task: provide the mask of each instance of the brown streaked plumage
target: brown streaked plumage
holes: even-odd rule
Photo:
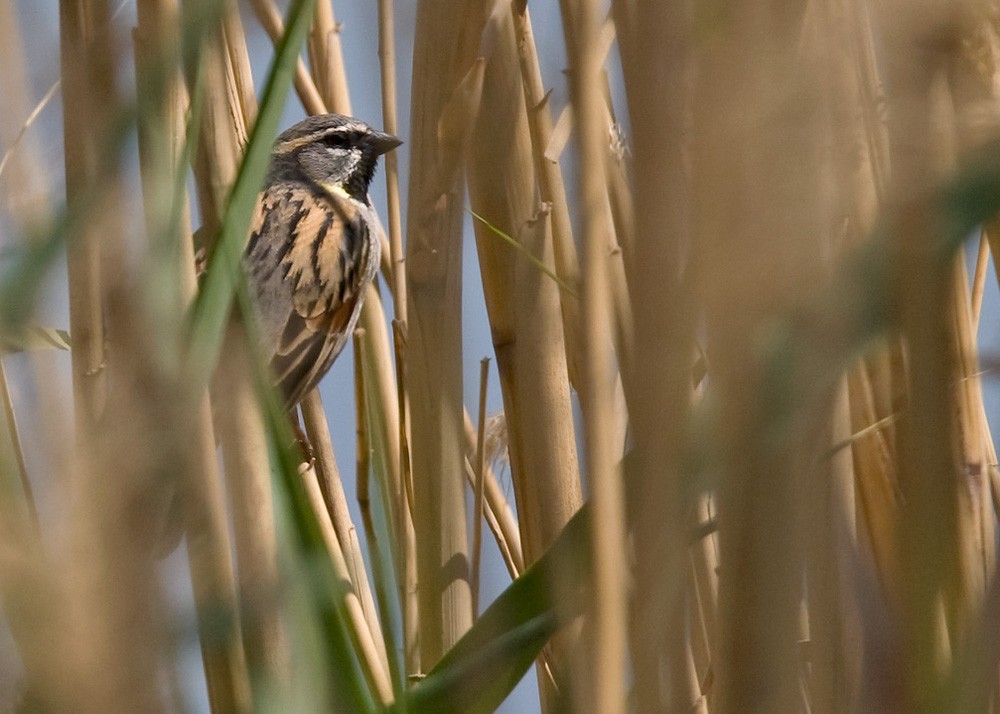
[[[401,143],[397,138],[376,131],[356,120],[338,115],[325,115],[308,118],[280,135],[275,143],[266,185],[259,196],[243,264],[258,310],[264,348],[271,357],[271,366],[288,408],[295,406],[323,377],[348,340],[360,314],[365,286],[374,276],[379,263],[380,243],[375,228],[377,219],[366,195],[379,156]]]

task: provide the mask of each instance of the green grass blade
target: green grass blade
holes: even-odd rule
[[[223,329],[228,318],[237,286],[241,278],[241,260],[256,199],[266,174],[270,153],[301,48],[311,21],[315,0],[294,0],[289,8],[285,24],[286,30],[276,49],[276,55],[266,83],[257,118],[251,130],[244,157],[231,192],[218,241],[209,262],[204,281],[193,310],[189,362],[204,384],[218,358],[223,336]]]
[[[69,331],[39,326],[27,326],[15,332],[11,331],[0,334],[0,356],[26,351],[55,349],[56,350],[71,350]]]
[[[547,552],[504,591],[427,676],[408,691],[404,704],[409,712],[438,714],[493,711],[511,691],[564,620],[580,612],[583,606],[584,585],[588,581],[590,564],[589,506],[585,506],[569,522]]]
[[[523,255],[539,270],[554,281],[560,288],[574,297],[580,298],[576,290],[547,266],[514,238],[471,209],[466,209],[471,216],[482,223],[492,232],[517,251]]]

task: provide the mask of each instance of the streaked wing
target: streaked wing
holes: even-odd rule
[[[357,319],[364,285],[371,276],[370,268],[372,247],[362,209],[349,200],[332,197],[305,184],[284,185],[267,188],[259,197],[244,261],[251,293],[256,296],[265,348],[272,356],[271,366],[287,405],[291,407],[319,382],[346,343]]]

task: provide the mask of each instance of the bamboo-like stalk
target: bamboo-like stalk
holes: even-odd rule
[[[231,101],[239,110],[239,114],[234,114],[232,125],[237,132],[241,149],[245,145],[249,128],[253,125],[257,114],[257,102],[247,46],[238,4],[238,0],[223,0],[222,27],[228,58],[227,72],[230,76]]]
[[[325,105],[335,112],[350,114],[350,104],[348,100],[348,89],[340,36],[340,27],[335,18],[331,0],[320,0],[316,6],[314,23],[308,39],[310,63],[317,87]]]
[[[661,668],[668,661],[678,666],[688,660],[683,649],[691,647],[683,619],[671,615],[682,607],[686,564],[682,548],[685,518],[682,508],[680,478],[681,432],[663,425],[684,423],[691,398],[691,355],[682,345],[694,343],[692,291],[697,285],[696,265],[683,262],[690,221],[683,137],[690,109],[689,71],[691,47],[689,14],[684,3],[641,1],[633,4],[614,2],[613,9],[625,74],[625,85],[633,128],[632,151],[635,191],[634,218],[631,205],[621,205],[629,196],[620,156],[609,156],[609,183],[619,239],[624,242],[631,301],[637,314],[626,327],[635,346],[623,354],[634,359],[622,369],[634,440],[635,476],[642,494],[635,518],[636,562],[631,641],[639,707],[654,710],[668,703],[678,710],[692,707],[702,694],[696,680],[683,676],[684,668],[674,673],[670,692],[660,692]],[[708,621],[715,621],[715,577],[703,567],[715,559],[710,537],[698,547],[698,563]],[[660,306],[654,311],[642,309],[651,305]]]
[[[82,441],[87,442],[92,435],[93,424],[103,409],[106,393],[106,381],[100,275],[100,246],[94,233],[81,235],[68,243],[68,259],[70,306],[70,328],[74,341],[72,354],[74,397],[77,431]],[[71,112],[64,112],[64,134],[74,139],[65,141],[67,199],[70,203],[83,194],[86,185],[95,175],[94,157],[99,151],[101,122],[97,121],[97,97],[93,96],[88,75],[90,71],[87,43],[94,41],[86,35],[87,11],[83,3],[73,0],[61,0],[60,5],[60,21],[64,102],[71,108]]]
[[[367,362],[366,371],[377,456],[383,466],[384,475],[387,481],[383,487],[389,496],[387,505],[393,542],[398,588],[403,610],[404,632],[407,672],[413,674],[420,672],[419,641],[419,624],[415,534],[412,507],[407,494],[412,492],[404,483],[402,443],[399,436],[404,428],[399,410],[406,404],[397,391],[392,368],[393,349],[389,345],[385,314],[379,294],[374,286],[369,286],[360,324],[364,337],[364,352]]]
[[[369,423],[366,393],[365,364],[365,356],[363,348],[363,329],[356,329],[352,337],[356,358],[354,366],[355,420],[356,442],[356,482],[357,498],[363,520],[369,533],[373,533],[369,491],[369,477],[373,450],[369,438]],[[362,603],[363,607],[371,607],[372,612],[369,616],[369,625],[379,653],[386,670],[390,669],[384,638],[375,618],[373,602],[368,604]],[[363,564],[359,562],[354,566],[363,569]],[[356,544],[356,536],[352,527],[352,533]],[[368,600],[372,599],[368,590]],[[367,590],[367,579],[364,586]]]
[[[985,598],[988,585],[995,572],[996,552],[995,539],[988,535],[994,531],[996,522],[991,506],[988,472],[989,457],[983,438],[988,431],[981,420],[982,387],[976,355],[977,341],[968,278],[962,252],[953,261],[952,331],[958,382],[955,397],[957,409],[959,441],[964,464],[965,488],[958,488],[959,526],[958,537],[961,556],[960,588],[953,606],[958,610],[960,621],[978,609]]]
[[[789,388],[791,400],[801,401],[803,390],[786,382],[797,366],[783,365],[779,377],[753,357],[771,317],[790,309],[821,279],[820,245],[828,223],[819,200],[821,160],[814,137],[821,136],[815,55],[798,42],[803,8],[777,2],[739,8],[719,19],[713,42],[696,44],[698,69],[693,122],[692,189],[695,200],[696,255],[703,272],[713,392],[718,406],[717,448],[722,459],[718,483],[720,567],[720,640],[716,712],[744,712],[749,701],[763,710],[797,711],[799,659],[796,650],[802,542],[795,527],[798,501],[794,478],[817,452],[817,439],[829,440],[815,425],[826,420],[827,403],[796,404],[796,414],[814,423],[774,441],[763,436],[776,416],[769,408],[774,392]]]
[[[833,714],[847,708],[858,685],[852,680],[847,658],[849,637],[847,630],[844,576],[840,570],[841,552],[856,545],[850,540],[855,533],[854,472],[851,450],[844,448],[819,461],[818,469],[821,474],[817,487],[806,491],[804,509],[810,515],[808,592],[811,676],[808,680],[812,709],[817,714]],[[848,384],[845,378],[837,390],[830,427],[830,443],[837,444],[850,437],[850,413]]]
[[[949,266],[933,255],[937,214],[925,197],[934,177],[934,136],[930,98],[931,80],[946,55],[923,53],[923,47],[948,37],[951,18],[914,9],[905,3],[889,3],[881,9],[886,25],[883,40],[889,53],[885,70],[889,116],[889,156],[892,168],[891,185],[887,200],[899,321],[908,346],[907,412],[898,429],[899,479],[904,499],[899,535],[902,582],[906,685],[899,705],[912,712],[932,711],[941,686],[940,664],[947,661],[948,644],[937,621],[941,597],[957,591],[958,540],[955,435],[955,394],[950,386],[955,372],[954,341],[950,328],[953,277]],[[933,532],[925,526],[935,522]]]
[[[582,502],[576,458],[558,288],[557,284],[496,237],[490,227],[478,220],[475,224],[484,291],[503,392],[512,470],[518,499],[519,521],[528,562],[538,559]],[[469,171],[470,198],[473,210],[517,238],[528,251],[546,263],[551,260],[552,245],[548,210],[536,206],[535,166],[523,97],[512,17],[498,8],[489,21],[494,44],[487,64],[481,108],[472,143]]]
[[[401,207],[400,203],[398,167],[399,159],[397,152],[391,152],[385,156],[388,227],[392,283],[391,287],[393,298],[395,320],[405,323],[407,314],[405,272],[403,260]],[[378,26],[383,124],[384,131],[394,135],[398,134],[397,103],[397,90],[393,0],[378,0]]]
[[[588,476],[593,510],[593,591],[590,608],[592,635],[589,676],[593,681],[582,690],[589,711],[610,713],[625,711],[626,704],[624,669],[627,636],[625,570],[620,556],[625,547],[623,496],[616,454],[612,452],[612,422],[608,415],[613,395],[613,366],[610,352],[611,306],[606,267],[609,223],[605,182],[606,129],[602,125],[603,109],[601,59],[598,52],[599,10],[595,1],[561,2],[564,29],[571,69],[570,87],[580,155],[579,186],[582,199],[584,257],[582,261],[582,311],[584,368],[581,381],[581,404],[583,408]]]
[[[551,205],[551,218],[554,262],[557,273],[567,285],[576,286],[579,282],[579,265],[576,247],[573,239],[569,208],[562,173],[558,161],[549,160],[544,156],[553,134],[552,119],[542,79],[529,12],[526,3],[520,11],[517,3],[512,3],[512,7],[524,96],[540,200]],[[581,343],[580,331],[579,298],[564,292],[559,296],[562,316],[568,376],[572,384],[578,384]]]
[[[463,45],[462,35],[472,9],[466,3],[423,0],[418,3],[414,52],[411,121],[409,143],[411,160],[407,228],[407,379],[412,417],[410,451],[413,474],[414,507],[419,585],[420,648],[423,668],[431,668],[472,623],[471,596],[468,582],[467,535],[462,436],[461,295],[462,222],[460,152],[469,117],[467,107],[448,103],[472,63],[472,48]],[[462,91],[453,95],[457,102],[473,101]]]
[[[191,576],[199,616],[203,658],[211,707],[239,711],[249,709],[249,684],[237,628],[233,625],[218,633],[212,623],[215,612],[236,613],[236,604],[223,492],[215,455],[215,442],[208,399],[206,395],[192,395],[188,457],[177,487],[182,489],[184,517]],[[174,224],[164,197],[172,194],[177,172],[186,170],[183,164],[184,91],[179,75],[179,13],[176,0],[144,0],[138,4],[139,25],[136,31],[137,73],[140,82],[163,71],[168,62],[175,65],[168,73],[162,103],[149,107],[140,123],[140,158],[142,162],[148,230],[154,241],[159,234],[175,263],[158,266],[165,274],[177,277],[176,303],[162,307],[173,319],[164,317],[157,323],[177,340],[181,314],[192,302],[196,291],[195,260],[191,241],[186,192],[180,196],[178,221]],[[166,228],[175,225],[173,234]]]
[[[74,549],[69,570],[73,607],[88,613],[88,621],[77,633],[82,639],[75,644],[91,650],[91,661],[81,660],[81,712],[117,707],[154,712],[161,708],[154,677],[162,664],[163,621],[157,595],[156,574],[148,552],[156,532],[129,519],[132,509],[146,507],[162,515],[162,493],[151,479],[159,445],[152,440],[152,421],[144,417],[134,401],[138,384],[145,384],[155,393],[161,385],[159,365],[148,361],[151,334],[135,286],[125,278],[126,226],[123,213],[116,210],[124,195],[119,155],[105,153],[115,111],[121,106],[117,90],[118,60],[114,47],[111,11],[107,3],[80,3],[68,0],[60,4],[67,186],[69,208],[83,217],[79,231],[68,237],[71,298],[71,329],[78,327],[85,338],[73,360],[77,418],[76,467],[68,519]],[[107,393],[107,373],[114,372],[114,392]],[[104,339],[115,344],[116,349],[105,351]],[[112,469],[117,475],[113,481],[104,478]],[[84,194],[93,205],[81,204]],[[81,373],[82,367],[98,373]]]
[[[986,279],[989,263],[990,250],[989,241],[984,230],[980,236],[971,292],[972,324],[974,332],[977,332],[980,322]]]
[[[255,676],[272,686],[285,687],[290,683],[291,669],[289,642],[281,622],[278,559],[267,440],[248,355],[245,332],[237,325],[231,325],[223,348],[215,388],[216,402],[227,406],[217,410],[216,420],[227,478],[227,490],[232,518],[237,564],[237,587],[242,635],[248,667]]]

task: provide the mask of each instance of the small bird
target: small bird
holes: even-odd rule
[[[312,116],[282,133],[274,144],[265,186],[259,194],[243,262],[251,297],[255,298],[265,354],[271,355],[271,367],[287,408],[291,409],[320,381],[350,338],[361,311],[365,289],[377,271],[380,260],[380,240],[377,230],[377,218],[367,194],[379,157],[403,143],[398,137],[375,130],[358,120],[339,114]]]

